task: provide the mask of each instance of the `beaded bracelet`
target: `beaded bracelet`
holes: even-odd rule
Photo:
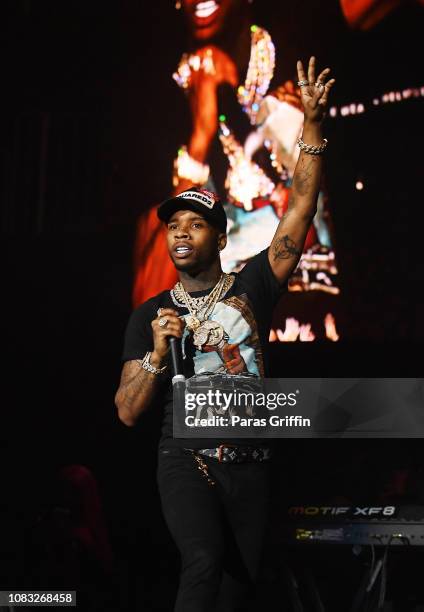
[[[326,148],[328,143],[328,140],[324,138],[322,144],[317,146],[311,145],[309,145],[303,142],[301,138],[298,138],[297,143],[300,149],[306,153],[316,155],[322,154]]]

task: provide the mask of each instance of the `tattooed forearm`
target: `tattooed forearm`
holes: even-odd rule
[[[277,237],[274,242],[273,248],[273,252],[274,262],[278,259],[288,259],[300,256],[300,251],[295,242],[287,234],[281,237]]]
[[[115,397],[115,402],[121,419],[128,424],[132,424],[143,411],[147,408],[150,403],[155,391],[158,377],[151,374],[142,368],[140,360],[127,361],[123,369],[120,386]]]
[[[313,165],[320,161],[315,156],[311,155],[307,155],[302,153],[299,159],[295,174],[294,173],[293,186],[294,190],[301,196],[306,196],[310,192],[315,175]]]
[[[149,378],[148,373],[144,369],[140,369],[137,375],[130,380],[126,381],[122,384],[120,392],[120,396],[122,403],[123,408],[129,409],[135,398],[141,394],[145,394],[143,392],[146,388],[146,382],[148,385]]]

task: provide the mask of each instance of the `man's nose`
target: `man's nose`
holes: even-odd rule
[[[181,224],[177,229],[175,233],[175,237],[180,238],[190,237],[189,236],[189,234],[188,227],[184,225],[185,226],[181,226]]]

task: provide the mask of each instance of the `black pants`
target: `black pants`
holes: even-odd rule
[[[269,509],[269,467],[267,463],[224,464],[212,459],[205,459],[210,475],[217,484],[211,486],[198,468],[194,458],[182,450],[169,448],[159,450],[158,481],[164,517],[181,554],[182,566],[175,612],[243,611],[248,609],[247,601],[251,600],[252,590],[258,575]]]

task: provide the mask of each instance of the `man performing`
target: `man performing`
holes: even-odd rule
[[[204,372],[248,373],[262,377],[268,373],[267,346],[273,309],[287,286],[288,278],[298,263],[309,227],[316,211],[322,166],[322,158],[327,142],[322,136],[321,127],[334,79],[327,81],[328,67],[315,77],[315,58],[311,57],[306,76],[301,62],[296,63],[304,113],[304,125],[289,208],[282,218],[270,246],[251,259],[239,273],[226,274],[222,272],[219,252],[226,246],[226,216],[222,205],[212,192],[192,188],[166,201],[159,207],[158,215],[167,225],[168,251],[181,279],[171,291],[164,291],[141,305],[133,312],[127,327],[123,357],[124,364],[116,401],[119,419],[131,427],[153,401],[164,406],[163,428],[159,448],[158,481],[164,516],[182,557],[180,584],[175,608],[176,612],[206,612],[222,608],[226,610],[247,609],[245,599],[257,577],[260,562],[268,509],[268,468],[269,448],[258,441],[234,440],[214,439],[173,439],[173,410],[168,338],[172,336],[182,339],[184,371],[186,378]]]

